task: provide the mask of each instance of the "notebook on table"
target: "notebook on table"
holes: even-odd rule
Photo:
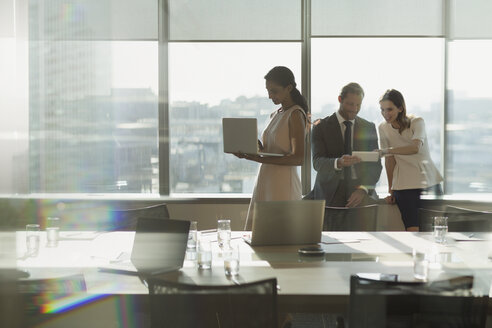
[[[134,242],[129,260],[109,264],[99,267],[100,270],[118,273],[150,275],[178,270],[182,268],[185,256],[190,222],[177,220],[148,218],[139,218],[137,223]]]
[[[310,245],[319,243],[321,238],[324,215],[325,200],[298,200],[294,201],[273,201],[255,202],[251,238],[243,239],[252,246],[281,245]]]
[[[284,154],[276,153],[269,153],[260,151],[257,128],[257,122],[256,118],[222,118],[223,136],[223,145],[225,153],[239,153],[266,156],[285,156]]]

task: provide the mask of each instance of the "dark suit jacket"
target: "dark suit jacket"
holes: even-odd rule
[[[313,190],[304,198],[309,199],[325,199],[327,205],[329,205],[336,191],[341,178],[343,177],[343,170],[335,170],[334,166],[334,162],[344,154],[344,143],[339,123],[335,113],[334,114],[321,120],[321,122],[314,127],[312,133],[312,144],[313,166],[317,173],[315,184]],[[356,116],[354,125],[353,146],[353,151],[372,151],[378,148],[378,141],[375,124]],[[382,168],[380,160],[377,162],[362,162],[355,165],[355,169],[358,179],[357,184],[368,187],[370,197],[377,199],[377,196],[374,190],[376,184],[379,179]]]

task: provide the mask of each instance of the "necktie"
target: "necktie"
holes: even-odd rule
[[[352,149],[351,145],[352,137],[352,133],[351,128],[352,122],[348,121],[344,121],[343,123],[346,127],[344,135],[344,154],[352,155]],[[350,182],[351,176],[351,167],[345,167],[344,170],[344,178],[346,183]]]

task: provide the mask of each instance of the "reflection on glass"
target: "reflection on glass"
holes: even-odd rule
[[[96,192],[107,193],[158,193],[158,140],[157,117],[158,100],[157,93],[157,42],[75,41],[38,41],[30,40],[29,45],[30,141],[29,148],[31,192],[62,193]],[[30,30],[38,29],[37,24],[30,24]],[[76,26],[83,28],[83,22]],[[57,33],[57,29],[47,33]]]
[[[492,175],[490,171],[490,164],[492,160],[492,131],[491,127],[492,115],[492,99],[490,77],[492,73],[492,65],[490,61],[492,54],[492,40],[474,40],[472,41],[454,41],[449,43],[448,80],[448,122],[446,127],[447,145],[447,150],[446,192],[451,194],[462,193],[475,193],[492,192]]]
[[[407,113],[423,117],[426,123],[426,130],[432,159],[439,169],[441,161],[441,148],[442,104],[444,42],[442,38],[313,38],[312,42],[311,81],[311,105],[313,121],[319,118],[324,118],[338,110],[338,95],[343,86],[351,82],[357,82],[364,88],[365,95],[360,112],[360,116],[375,123],[376,127],[383,121],[379,106],[379,99],[387,89],[394,88],[402,92],[405,96],[407,107]],[[386,176],[383,169],[380,180],[376,189],[379,194],[386,194],[388,189]],[[312,175],[312,185],[317,173],[313,170]]]
[[[265,88],[264,75],[274,66],[282,65],[291,68],[296,76],[300,76],[300,63],[301,49],[299,43],[207,43],[171,43],[169,48],[170,92],[170,185],[172,193],[251,193],[255,181],[258,164],[239,159],[231,154],[224,154],[223,147],[221,117],[256,117],[258,121],[258,130],[260,134],[268,121],[270,114],[277,108],[268,98]]]

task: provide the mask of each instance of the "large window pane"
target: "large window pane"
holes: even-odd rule
[[[401,91],[405,98],[408,113],[423,117],[426,123],[426,130],[433,161],[439,168],[441,160],[442,95],[443,83],[443,39],[433,38],[345,38],[324,39],[312,39],[312,82],[311,103],[313,119],[325,117],[332,114],[338,109],[339,105],[337,98],[342,87],[351,82],[357,82],[365,89],[365,97],[363,101],[360,116],[375,123],[376,127],[383,121],[379,106],[379,99],[386,89],[393,88]],[[387,188],[386,174],[383,170],[378,187],[378,192],[387,193]],[[315,172],[313,172],[312,181],[314,182]]]
[[[301,0],[271,0],[267,1],[261,0],[210,0],[206,1],[200,0],[169,0],[170,10],[170,39],[190,41],[199,40],[301,40],[301,16]]]
[[[158,155],[157,118],[158,99],[157,94],[157,42],[83,41],[31,41],[29,48],[29,82],[30,102],[29,107],[30,129],[30,187],[32,192],[68,193],[89,192],[158,192],[157,159]]]
[[[492,172],[489,167],[492,162],[492,99],[490,77],[492,73],[492,40],[485,41],[457,41],[449,43],[448,86],[448,123],[446,128],[447,142],[447,193],[462,193],[492,192]]]
[[[24,43],[19,42],[14,38],[0,38],[0,111],[3,118],[0,121],[0,148],[2,151],[0,158],[0,193],[28,193],[28,124],[27,89],[26,58],[27,50]]]
[[[381,36],[385,35],[392,36],[415,36],[419,35],[438,36],[443,35],[442,13],[443,15],[443,0],[414,0],[410,1],[404,0],[329,0],[312,0],[312,36]]]
[[[265,88],[264,75],[274,66],[283,65],[292,69],[298,81],[300,81],[301,47],[299,43],[171,43],[169,61],[170,79],[170,130],[171,148],[170,161],[171,193],[216,193],[221,192],[250,193],[253,187],[258,165],[252,162],[239,159],[230,154],[223,154],[221,117],[256,117],[259,125],[258,129],[260,134],[267,122],[270,114],[277,108],[268,98]]]

